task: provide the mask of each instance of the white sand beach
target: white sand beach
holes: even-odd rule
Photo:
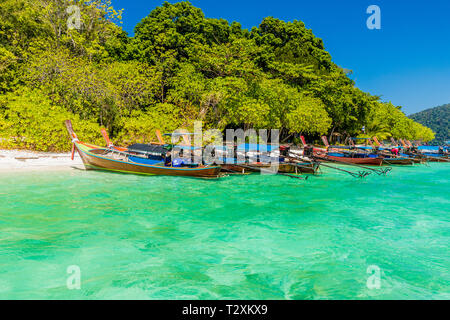
[[[81,159],[76,152],[73,162],[71,159],[71,153],[55,153],[37,152],[22,150],[0,150],[0,173],[4,172],[29,171],[67,170],[71,170],[84,168]]]

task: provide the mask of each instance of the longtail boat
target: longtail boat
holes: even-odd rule
[[[382,155],[382,160],[383,160],[382,164],[385,165],[413,165],[417,161],[410,157],[383,157]]]
[[[287,162],[283,163],[278,163],[278,172],[282,173],[297,174],[303,173],[304,174],[313,174],[317,173],[319,167],[319,163],[307,162]],[[257,162],[253,163],[249,163],[223,164],[221,166],[224,172],[246,174],[248,173],[259,172],[263,169],[269,169],[274,164],[266,163]]]
[[[255,172],[269,172],[275,169],[278,173],[291,174],[316,174],[319,168],[319,163],[315,162],[300,160],[294,157],[288,157],[290,146],[282,146],[266,144],[243,143],[238,145],[230,146],[218,146],[221,151],[225,151],[221,166],[223,171],[233,174],[247,174]],[[229,150],[234,149],[234,157],[227,157]]]
[[[261,172],[261,169],[268,169],[272,167],[272,160],[269,156],[269,161],[265,162],[248,162],[236,159],[237,158],[227,158],[226,156],[221,160],[225,163],[220,164],[222,172],[230,174],[245,174]],[[294,174],[304,173],[315,174],[318,170],[319,164],[317,163],[293,161],[287,162],[279,162],[277,171],[281,173]],[[132,147],[116,147],[111,141],[105,128],[101,128],[101,133],[108,147],[120,151],[132,154],[139,154],[139,151]],[[190,145],[190,143],[187,137],[188,133],[181,133],[184,143],[176,147],[181,148],[188,148],[197,149]],[[152,146],[165,145],[165,142],[159,130],[156,130],[156,135],[158,139],[158,142],[154,142],[150,144]],[[245,150],[249,147],[243,144],[235,147],[236,151],[259,151],[259,144],[255,150]],[[225,146],[218,146],[216,147],[225,150],[229,148]],[[270,151],[271,147],[267,145],[263,147]],[[183,158],[184,162],[187,159]]]
[[[351,164],[360,165],[366,165],[381,166],[383,162],[381,157],[376,156],[370,156],[365,153],[356,153],[356,152],[341,150],[343,149],[354,148],[354,143],[352,142],[353,146],[331,146],[327,140],[326,136],[321,136],[322,140],[326,148],[325,152],[313,149],[313,156],[317,161],[334,162]],[[331,152],[335,150],[337,152]]]
[[[403,151],[402,156],[408,156],[412,158],[416,162],[424,163],[425,162],[450,162],[449,155],[448,151],[445,146],[421,146],[412,144],[409,140],[400,140],[404,144]]]
[[[66,120],[65,124],[73,143],[72,154],[72,159],[75,150],[78,152],[86,169],[102,170],[136,174],[154,175],[183,176],[207,178],[217,178],[220,174],[220,166],[207,166],[199,165],[194,167],[184,166],[175,166],[174,163],[176,159],[174,159],[168,163],[163,150],[161,148],[158,152],[160,157],[146,157],[135,155],[125,152],[107,147],[102,147],[82,142],[78,138],[74,131],[70,120]],[[154,156],[157,152],[153,149],[152,155]]]
[[[321,151],[317,150],[314,146],[306,144],[306,141],[302,135],[301,138],[303,145],[303,149],[301,154],[298,154],[298,152],[294,151],[291,153],[299,160],[304,160],[312,162],[331,169],[339,171],[344,172],[351,175],[356,178],[363,178],[369,175],[373,172],[380,175],[382,174],[385,175],[389,172],[391,168],[383,169],[376,169],[365,166],[358,164],[337,160],[333,160],[326,157],[328,156],[327,151]],[[328,162],[344,164],[355,167],[357,167],[364,170],[364,171],[359,170],[358,172],[351,171],[341,168],[334,166],[328,165],[323,162]],[[323,139],[328,148],[326,137],[323,137]]]
[[[297,173],[312,174],[316,174],[320,166],[321,165],[317,162],[286,162],[288,163],[283,163],[279,165],[279,171],[286,173],[292,173],[299,174]]]
[[[423,161],[434,162],[450,162],[450,158],[448,156],[438,155],[425,154],[422,154],[417,156],[423,160]]]
[[[313,157],[319,161],[342,162],[351,164],[368,165],[381,166],[383,162],[383,158],[377,157],[351,157],[339,156],[332,154],[315,154]]]
[[[421,159],[415,159],[405,154],[399,156],[399,147],[393,146],[395,147],[389,148],[385,147],[375,136],[373,139],[379,146],[375,146],[371,138],[350,138],[351,145],[349,146],[349,150],[346,152],[353,154],[353,157],[376,157],[383,158],[382,165],[392,166],[390,165],[412,165],[415,163],[421,163]],[[363,145],[355,145],[353,141],[357,140],[365,140],[369,144]],[[359,150],[358,152],[354,150]]]

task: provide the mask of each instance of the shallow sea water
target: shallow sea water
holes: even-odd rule
[[[368,299],[450,299],[450,164],[442,163],[428,166],[396,167],[386,176],[371,175],[362,180],[327,169],[319,176],[303,181],[281,176],[258,175],[225,177],[219,180],[205,180],[177,177],[151,177],[78,170],[53,172],[1,173],[0,180],[0,299]],[[68,277],[67,268],[74,265],[81,269],[81,290],[68,290],[66,283]],[[376,276],[367,272],[370,266],[380,271],[379,289],[368,286]]]

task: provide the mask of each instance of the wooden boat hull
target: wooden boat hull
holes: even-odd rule
[[[450,162],[450,160],[445,158],[446,159],[428,159],[429,162],[437,162],[439,163]]]
[[[406,156],[401,155],[400,157],[405,157],[409,159],[415,163],[416,164],[422,164],[428,161],[423,157],[419,155],[411,154],[409,154]]]
[[[431,158],[427,158],[427,161],[430,162],[442,162],[440,163],[446,162],[450,162],[450,159],[447,157],[435,157]]]
[[[308,174],[315,174],[317,171],[319,166],[312,163],[298,163],[297,166],[291,163],[279,163],[278,172],[283,173],[297,174],[301,173]],[[254,163],[252,164],[248,164],[245,168],[241,166],[234,164],[225,164],[221,165],[223,172],[238,174],[247,174],[256,172],[260,172],[261,169],[267,169],[271,167],[271,164],[267,163]]]
[[[383,158],[383,165],[412,165],[416,162],[411,158]]]
[[[418,159],[421,163],[430,162],[450,162],[450,157],[448,156],[430,156],[419,154],[418,153],[415,157],[415,159]]]
[[[232,164],[222,164],[221,167],[222,172],[228,173],[231,174],[247,174],[255,172],[259,172],[260,171],[255,169],[249,168],[245,168],[238,165]]]
[[[179,176],[183,176],[207,178],[217,178],[220,173],[220,166],[208,166],[192,168],[180,167],[171,167],[160,165],[149,165],[134,163],[119,156],[115,159],[101,154],[108,150],[101,147],[91,148],[96,146],[84,144],[80,142],[75,142],[75,146],[84,164],[86,169],[103,170],[125,173],[152,175]]]
[[[319,165],[313,163],[309,163],[305,162],[306,163],[286,163],[280,164],[280,166],[279,171],[283,173],[291,173],[295,174],[299,173],[308,174],[314,174],[318,171],[319,167]]]
[[[297,163],[297,165],[295,165],[295,163],[286,162],[282,162],[284,163],[279,163],[278,168],[278,172],[285,173],[297,174],[302,173],[314,174],[318,170],[318,166],[316,164],[316,166],[312,163]],[[261,168],[270,168],[272,164],[267,164],[263,163],[261,164],[257,164],[254,166]]]
[[[316,159],[320,161],[338,162],[342,162],[351,164],[366,165],[381,166],[383,162],[383,158],[370,158],[372,157],[360,158],[339,157],[333,156],[315,156]]]
[[[426,160],[422,158],[414,157],[412,157],[411,160],[416,164],[422,164],[426,162]]]

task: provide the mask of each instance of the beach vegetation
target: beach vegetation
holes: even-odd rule
[[[136,25],[134,36],[128,36],[121,27],[122,11],[114,9],[109,0],[4,0],[0,4],[0,134],[3,139],[2,147],[58,151],[69,150],[71,146],[66,134],[62,132],[62,120],[72,119],[82,140],[98,141],[100,126],[106,127],[115,144],[155,141],[154,130],[170,131],[180,127],[191,128],[194,121],[203,121],[204,127],[222,130],[229,128],[279,129],[283,141],[295,138],[302,133],[312,141],[324,134],[330,136],[336,133],[349,136],[359,135],[364,125],[374,136],[428,140],[435,138],[432,131],[408,118],[399,108],[357,88],[345,70],[334,63],[322,40],[314,35],[302,21],[285,22],[272,17],[265,18],[260,25],[249,30],[243,29],[239,23],[218,19],[206,18],[203,12],[188,2],[164,3],[156,8]],[[70,6],[79,7],[79,22],[71,26],[67,19],[74,19],[73,12],[66,9]]]

